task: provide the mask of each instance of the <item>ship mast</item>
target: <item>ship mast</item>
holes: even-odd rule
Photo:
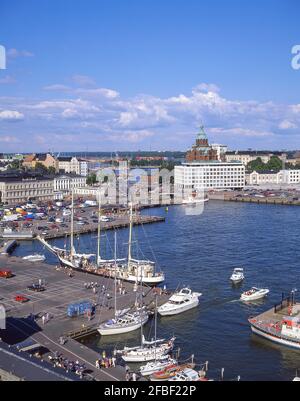
[[[128,251],[128,269],[130,268],[131,256],[132,237],[132,231],[133,215],[132,217],[133,211],[133,206],[131,201],[130,206],[130,215],[129,224],[129,234]]]
[[[71,249],[70,250],[70,254],[71,260],[73,260],[74,250],[74,187],[72,184],[72,190],[71,195],[72,193],[71,211],[72,209],[71,216],[71,226],[70,241],[70,245]]]
[[[100,255],[100,245],[101,227],[101,194],[100,189],[99,187],[98,198],[98,229],[97,246],[97,266],[99,266],[101,260]]]
[[[115,229],[114,236],[114,262],[115,268],[114,281],[114,300],[115,318],[116,320],[117,310],[117,233]]]

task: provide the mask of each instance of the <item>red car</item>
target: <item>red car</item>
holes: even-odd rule
[[[14,299],[15,299],[15,301],[22,303],[28,302],[29,300],[30,299],[22,295],[16,295]]]
[[[0,277],[5,278],[11,278],[13,276],[11,271],[9,270],[0,270]]]

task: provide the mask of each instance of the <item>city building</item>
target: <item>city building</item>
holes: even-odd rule
[[[245,166],[239,162],[231,162],[211,161],[213,162],[191,163],[185,163],[180,166],[175,166],[174,179],[175,185],[177,188],[200,189],[208,190],[217,189],[239,189],[245,187]]]
[[[259,186],[275,184],[275,186],[281,184],[285,185],[300,184],[300,170],[286,170],[274,171],[260,171],[259,172],[255,171],[246,174],[246,184],[250,186],[255,185]]]
[[[243,188],[245,184],[245,166],[241,161],[226,162],[222,160],[221,144],[219,149],[208,144],[208,139],[204,131],[203,127],[201,127],[196,139],[196,143],[187,153],[186,158],[187,162],[179,166],[175,166],[174,177],[174,182],[176,190],[185,189],[202,189],[206,190],[219,189],[234,189]],[[226,146],[222,145],[222,149],[224,150]]]
[[[34,169],[35,168],[37,163],[39,163],[46,167],[46,168],[50,168],[51,167],[55,169],[55,171],[58,171],[58,161],[54,156],[49,153],[42,153],[38,154],[33,154],[25,156],[24,160],[23,161],[23,166],[26,168],[30,169]]]
[[[204,130],[204,127],[200,127],[200,130],[196,138],[196,143],[191,147],[193,148],[189,149],[186,155],[186,161],[188,162],[211,161],[218,160],[218,151],[208,144],[208,139]]]
[[[261,158],[262,162],[267,164],[270,160],[272,156],[276,156],[284,162],[286,161],[286,157],[287,157],[286,153],[280,152],[255,151],[249,151],[251,150],[247,151],[227,151],[225,155],[225,160],[228,162],[238,161],[243,163],[245,166],[250,162],[256,160],[257,158]]]
[[[62,199],[66,196],[70,195],[73,188],[75,189],[78,188],[85,188],[86,186],[86,177],[81,176],[72,174],[68,175],[63,175],[55,176],[53,182],[54,180],[54,199]]]
[[[77,157],[67,156],[59,156],[58,159],[58,167],[59,171],[62,171],[66,173],[72,173],[86,177],[88,174],[88,162],[82,159],[78,159]]]
[[[217,144],[211,144],[212,149],[216,150],[217,152],[217,156],[218,160],[225,161],[225,155],[228,149],[227,145]]]
[[[20,203],[29,201],[30,200],[38,202],[39,201],[45,201],[53,199],[53,178],[43,176],[39,176],[27,175],[25,174],[21,176],[15,175],[10,175],[0,176],[0,202],[5,204],[12,205],[16,205]]]

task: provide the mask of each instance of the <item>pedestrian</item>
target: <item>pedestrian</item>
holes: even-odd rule
[[[111,359],[112,363],[112,367],[115,367],[116,365],[116,358],[113,356]]]
[[[130,376],[129,372],[126,372],[125,376],[125,380],[128,381],[130,380]]]
[[[95,363],[96,368],[99,369],[100,367],[98,358]]]
[[[45,315],[43,315],[42,318],[42,324],[45,325]]]
[[[137,377],[136,373],[134,371],[132,374],[132,381],[136,381]]]

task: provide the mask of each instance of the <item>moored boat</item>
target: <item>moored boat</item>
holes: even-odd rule
[[[244,269],[242,268],[235,268],[230,278],[231,281],[235,284],[239,283],[244,280]]]
[[[34,262],[43,261],[46,259],[44,255],[38,254],[34,254],[32,255],[25,256],[21,259],[28,261]]]
[[[179,372],[183,371],[185,369],[192,369],[196,366],[195,365],[193,361],[192,362],[183,364],[178,364],[168,367],[154,373],[150,376],[150,380],[153,381],[167,381],[173,377]]]
[[[181,290],[176,292],[170,297],[169,301],[162,305],[158,309],[158,313],[163,316],[170,315],[175,315],[181,313],[198,306],[199,302],[199,298],[203,294],[196,292],[192,292],[191,289],[186,287],[181,289]]]

